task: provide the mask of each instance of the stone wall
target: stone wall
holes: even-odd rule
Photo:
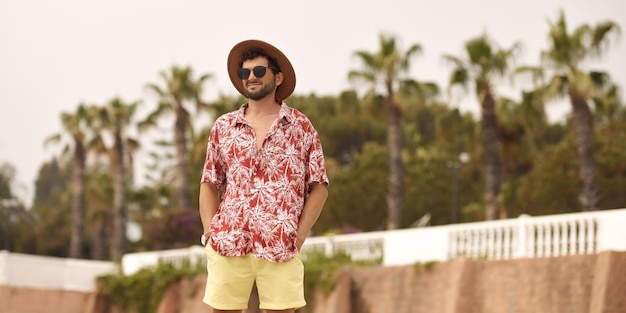
[[[599,254],[548,258],[522,259],[493,261],[462,259],[446,262],[393,267],[375,267],[347,269],[341,276],[332,292],[327,295],[320,292],[315,293],[315,303],[307,306],[306,312],[319,313],[410,313],[432,312],[445,313],[494,313],[498,312],[519,313],[532,312],[553,313],[626,313],[626,252],[605,251]],[[77,292],[49,291],[0,286],[0,313],[120,313],[115,309],[110,309],[97,295]],[[156,313],[207,313],[211,311],[201,301],[204,290],[205,277],[199,277],[193,280],[184,280],[169,287]],[[259,310],[251,308],[247,313],[255,313]],[[253,296],[250,303],[256,303]]]
[[[37,312],[58,313],[64,312],[71,313],[84,313],[93,296],[92,294],[74,291],[46,290],[27,288],[23,288],[0,286],[0,313],[39,313]]]
[[[314,313],[376,313],[383,312],[406,313],[436,312],[447,313],[499,313],[503,312],[514,313],[551,313],[626,313],[626,252],[607,252],[594,255],[582,255],[552,258],[504,260],[494,261],[459,259],[449,262],[398,267],[359,268],[346,271],[330,297],[324,297],[326,302],[316,301]]]

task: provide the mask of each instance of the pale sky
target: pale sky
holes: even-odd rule
[[[622,0],[529,0],[525,1],[477,0],[400,1],[336,0],[301,1],[293,0],[264,1],[160,0],[119,0],[99,1],[77,0],[0,0],[0,163],[10,163],[17,168],[15,192],[24,201],[30,204],[34,191],[34,183],[39,167],[59,152],[54,149],[44,149],[44,138],[61,131],[60,114],[64,111],[73,112],[79,103],[102,104],[117,96],[126,101],[144,100],[138,118],[154,108],[154,98],[143,89],[146,83],[162,83],[157,73],[174,65],[192,67],[196,74],[211,73],[214,77],[206,86],[205,100],[215,100],[218,94],[236,94],[226,74],[226,57],[231,47],[239,41],[252,38],[268,41],[283,51],[294,65],[297,77],[296,94],[334,95],[352,87],[346,79],[348,71],[360,67],[353,55],[356,50],[377,51],[378,35],[383,32],[395,35],[403,49],[416,42],[424,48],[424,54],[412,62],[411,74],[417,80],[438,82],[445,89],[450,67],[441,62],[441,54],[461,55],[464,42],[486,31],[500,47],[507,48],[516,40],[524,44],[524,53],[517,63],[539,65],[539,51],[547,47],[548,20],[556,21],[560,8],[564,9],[570,29],[583,23],[593,24],[606,20],[617,22],[626,33],[626,2]],[[626,85],[626,42],[612,40],[607,58],[592,67],[609,73],[623,89]],[[451,103],[465,111],[476,112],[475,99]],[[555,105],[548,110],[554,120],[570,111],[566,106]],[[521,90],[505,86],[499,93],[515,98]],[[144,167],[140,157],[135,166]]]

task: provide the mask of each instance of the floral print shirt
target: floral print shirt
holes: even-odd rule
[[[244,117],[246,103],[240,109],[220,116],[213,126],[208,142],[201,182],[212,182],[223,193],[217,211],[210,224],[210,244],[217,253],[227,256],[240,256],[249,254],[275,262],[289,261],[297,253],[296,240],[298,224],[311,183],[328,183],[320,137],[309,119],[302,113],[282,103],[278,118],[271,126],[262,144],[261,149],[257,151],[255,133]]]

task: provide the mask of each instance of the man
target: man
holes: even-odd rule
[[[235,45],[230,52],[227,65],[229,76],[234,86],[248,101],[237,110],[220,116],[216,121],[210,133],[200,187],[199,208],[204,231],[202,238],[207,254],[207,285],[203,301],[213,308],[213,312],[240,312],[247,307],[249,295],[255,282],[259,296],[260,308],[270,312],[291,312],[305,305],[303,283],[304,271],[299,252],[311,228],[318,218],[328,195],[328,180],[321,143],[316,130],[306,116],[283,102],[295,89],[295,72],[289,60],[280,50],[263,41],[247,40]]]

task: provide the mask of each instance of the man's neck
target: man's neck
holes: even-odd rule
[[[273,95],[272,97],[268,97],[258,100],[253,100],[249,99],[248,104],[246,111],[246,115],[258,116],[269,115],[277,114],[280,109],[280,104],[275,100],[273,100]]]

